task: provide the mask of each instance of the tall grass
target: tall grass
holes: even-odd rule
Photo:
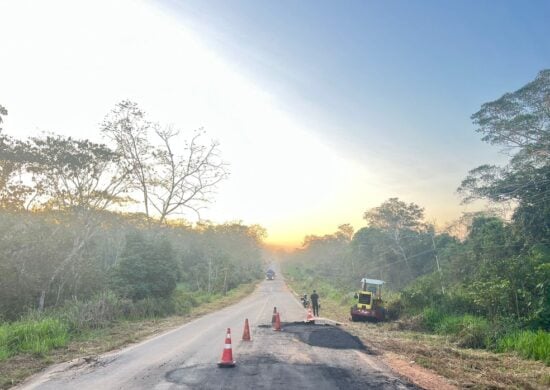
[[[452,336],[459,346],[474,348],[488,348],[500,352],[510,352],[514,351],[524,358],[543,361],[550,366],[550,333],[542,330],[535,331],[527,330],[515,330],[511,331],[509,326],[505,327],[501,323],[490,324],[485,318],[469,315],[447,315],[434,308],[425,308],[422,314],[422,321],[425,329],[435,333]]]
[[[43,355],[55,348],[66,346],[72,336],[86,331],[108,327],[119,321],[135,321],[144,319],[165,317],[171,315],[185,315],[190,313],[194,308],[223,298],[221,294],[210,294],[198,291],[187,291],[178,288],[169,298],[147,298],[135,301],[120,297],[109,291],[101,293],[86,301],[68,301],[62,307],[46,312],[31,311],[24,318],[16,322],[0,324],[0,361],[21,353],[30,353],[38,355]],[[232,290],[228,297],[233,293],[237,293],[247,287],[246,284]]]
[[[52,349],[64,346],[68,343],[69,337],[68,326],[60,320],[51,318],[45,318],[39,321],[27,320],[6,324],[0,326],[0,361],[21,352],[42,355]]]
[[[422,315],[422,324],[426,330],[439,334],[452,336],[459,346],[470,348],[485,348],[488,343],[488,339],[490,328],[488,321],[484,318],[467,314],[463,315],[449,315],[431,307],[423,310]]]
[[[0,361],[7,359],[10,355],[8,348],[8,341],[7,337],[8,333],[7,330],[7,326],[0,326]]]
[[[497,343],[497,351],[504,352],[514,351],[524,358],[543,361],[545,364],[550,365],[550,333],[542,330],[535,331],[518,331],[501,338]]]

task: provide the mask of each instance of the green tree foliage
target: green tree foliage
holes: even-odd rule
[[[184,223],[165,225],[145,219],[142,214],[119,214],[103,212],[84,213],[52,210],[48,211],[0,211],[0,319],[16,319],[30,309],[59,307],[68,302],[84,302],[115,288],[120,295],[138,299],[142,296],[155,297],[167,297],[167,289],[172,289],[176,279],[181,283],[180,287],[188,291],[221,294],[241,284],[256,280],[262,275],[262,257],[261,242],[263,229],[256,226],[246,226],[238,223],[193,227]]]
[[[4,316],[12,318],[28,309],[57,305],[70,297],[83,298],[104,287],[101,281],[106,270],[95,257],[91,245],[99,245],[98,239],[102,238],[100,234],[91,235],[91,229],[85,218],[71,213],[35,212],[9,212],[3,211],[0,215],[0,283],[0,313]]]
[[[2,128],[0,126],[0,209],[21,209],[25,207],[25,201],[32,191],[30,187],[23,184],[21,179],[21,175],[25,153],[20,142],[7,135],[2,132]],[[0,125],[3,121],[2,116],[6,116],[8,112],[4,107],[0,105]]]
[[[199,225],[193,240],[187,244],[182,250],[181,264],[182,268],[182,281],[192,287],[209,293],[216,292],[224,293],[241,283],[251,281],[262,275],[261,263],[257,260],[262,259],[261,244],[265,234],[265,229],[257,225],[247,226],[235,222],[218,225],[207,223]]]
[[[57,135],[50,135],[43,137],[32,137],[26,144],[28,149],[27,154],[26,171],[32,175],[36,190],[34,200],[40,208],[62,210],[80,208],[98,210],[103,210],[114,204],[120,205],[127,201],[129,169],[117,154],[104,145],[94,143],[87,140],[78,140]]]
[[[417,231],[423,230],[424,226],[423,220],[424,216],[424,209],[413,203],[408,204],[396,198],[390,198],[381,205],[365,212],[364,217],[370,227],[378,228],[390,232],[396,236],[401,232],[406,230]]]
[[[213,186],[225,176],[224,164],[218,160],[218,143],[202,144],[196,136],[181,150],[174,149],[176,132],[161,130],[148,122],[135,103],[123,101],[106,120],[103,131],[114,144],[114,149],[102,144],[55,135],[46,135],[19,140],[0,132],[0,319],[15,320],[29,310],[44,310],[58,308],[70,301],[74,307],[101,306],[99,296],[114,296],[111,290],[135,300],[136,307],[151,308],[152,302],[168,307],[177,282],[181,282],[179,288],[191,292],[224,293],[242,283],[257,279],[262,273],[262,241],[266,231],[258,226],[246,226],[240,223],[191,225],[183,221],[167,220],[168,216],[197,201],[203,206],[211,199]],[[120,212],[137,190],[142,190],[140,178],[155,199],[144,198],[145,204],[153,205],[161,220],[156,221],[147,215]],[[149,128],[155,131],[162,142],[154,147],[146,136]],[[0,106],[0,121],[8,111]],[[121,303],[130,301],[119,297]]]
[[[523,158],[529,158],[536,162],[540,156],[550,158],[550,68],[539,73],[536,79],[513,93],[507,93],[495,101],[483,104],[480,110],[471,116],[474,124],[478,125],[477,131],[483,135],[483,141],[509,148],[516,148]]]
[[[529,244],[540,242],[550,244],[550,68],[540,72],[536,79],[513,93],[507,93],[495,101],[484,104],[479,111],[472,116],[472,120],[478,127],[477,131],[483,135],[482,140],[502,147],[511,154],[510,162],[504,167],[489,165],[483,165],[470,171],[458,190],[464,197],[465,201],[482,198],[497,202],[504,201],[514,201],[517,205],[513,218],[516,228]]]
[[[516,204],[511,223],[507,224],[501,221],[477,218],[472,225],[467,242],[475,252],[474,261],[478,262],[479,276],[473,278],[475,287],[486,293],[475,298],[492,315],[514,315],[519,319],[528,319],[530,323],[549,328],[548,317],[550,294],[547,286],[550,248],[550,69],[540,71],[536,79],[513,93],[507,93],[497,100],[485,104],[471,117],[486,142],[504,147],[511,155],[509,163],[503,167],[485,165],[472,170],[459,189],[467,201],[481,197],[496,202],[512,200]]]
[[[175,289],[179,277],[177,263],[170,243],[164,239],[158,242],[145,238],[142,234],[135,232],[127,235],[126,244],[120,260],[115,269],[113,275],[114,289],[126,297],[136,300],[147,298],[165,298],[171,295]]]
[[[358,286],[362,277],[378,278],[386,281],[389,287],[398,290],[417,277],[433,271],[436,265],[432,238],[433,232],[423,220],[423,208],[413,203],[408,204],[392,197],[378,207],[369,210],[363,214],[369,225],[360,229],[354,234],[351,225],[341,225],[335,233],[323,236],[305,236],[303,248],[293,255],[294,260],[302,262],[314,274],[334,281],[341,286]],[[442,238],[438,239],[442,244],[446,241]]]
[[[413,272],[408,260],[411,255],[409,248],[413,250],[415,256],[420,249],[429,250],[425,245],[414,245],[413,249],[410,244],[416,244],[427,238],[424,234],[427,225],[423,222],[423,208],[413,203],[408,204],[396,198],[390,198],[380,206],[367,211],[364,215],[369,227],[377,229],[389,238],[386,242],[391,252],[401,258],[408,271]]]
[[[442,313],[482,315],[493,320],[514,321],[518,324],[533,327],[549,328],[550,297],[548,281],[550,277],[550,251],[547,246],[539,244],[526,248],[525,243],[517,234],[514,222],[507,222],[493,215],[478,213],[469,219],[466,237],[460,240],[443,232],[438,234],[420,219],[415,219],[415,224],[403,224],[398,233],[401,249],[395,247],[395,232],[386,230],[388,226],[395,230],[397,225],[377,220],[377,227],[369,226],[359,229],[351,241],[338,240],[339,232],[321,237],[308,236],[302,249],[291,255],[292,260],[300,263],[311,277],[320,277],[343,289],[352,290],[357,288],[362,277],[379,278],[387,282],[386,287],[393,290],[400,290],[405,311],[418,312],[427,307],[433,307]],[[406,268],[401,248],[407,257],[410,266]],[[377,216],[381,215],[380,207],[374,209]],[[394,213],[390,213],[389,221],[395,221]],[[437,271],[436,262],[440,262],[441,272]],[[390,204],[398,204],[393,199]],[[411,209],[419,210],[418,206]]]
[[[20,210],[26,207],[26,201],[32,193],[33,189],[24,183],[21,177],[23,171],[25,154],[21,144],[12,138],[0,132],[0,208],[13,210],[15,209]]]

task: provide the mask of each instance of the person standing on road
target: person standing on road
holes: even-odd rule
[[[314,316],[318,317],[319,315],[319,296],[316,292],[316,290],[313,290],[313,292],[310,296],[310,299],[312,304],[313,312]]]

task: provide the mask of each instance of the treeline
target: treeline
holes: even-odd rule
[[[121,316],[140,309],[159,314],[169,314],[196,304],[188,293],[223,294],[240,284],[257,279],[262,273],[262,241],[266,231],[259,226],[247,226],[237,222],[217,225],[206,222],[191,225],[180,217],[185,212],[196,214],[211,201],[216,184],[227,177],[227,164],[221,160],[218,142],[203,142],[204,131],[194,132],[189,139],[182,141],[179,131],[150,122],[134,102],[125,101],[120,103],[106,116],[101,128],[108,145],[53,134],[17,139],[0,131],[0,321],[13,321],[32,311],[54,311],[65,306],[84,308],[87,302],[95,302],[95,309],[106,311],[106,305],[117,306]],[[0,105],[0,124],[9,111]],[[141,212],[127,212],[141,208]]]
[[[451,229],[437,232],[435,228],[425,221],[422,207],[393,198],[363,214],[367,225],[354,233],[350,225],[343,225],[333,234],[321,237],[307,236],[302,249],[291,255],[291,259],[308,270],[309,275],[320,277],[343,289],[356,289],[361,277],[379,278],[387,281],[387,288],[400,292],[389,313],[397,316],[403,310],[413,313],[429,308],[444,314],[471,314],[483,317],[500,324],[509,324],[513,327],[550,329],[550,70],[544,70],[529,84],[492,102],[484,104],[471,118],[485,141],[504,148],[511,157],[507,166],[484,165],[471,170],[458,189],[465,202],[477,199],[484,199],[492,203],[508,203],[514,211],[510,219],[505,219],[494,213],[476,213],[464,215]]]
[[[142,215],[125,215],[112,213],[47,211],[39,212],[0,212],[0,319],[15,320],[31,310],[42,310],[59,307],[65,304],[90,300],[110,291],[118,296],[135,302],[146,299],[166,300],[165,314],[173,313],[178,305],[186,305],[186,302],[171,302],[176,286],[183,292],[201,292],[207,294],[223,294],[241,284],[255,280],[262,275],[262,261],[261,242],[264,232],[261,227],[230,223],[219,225],[203,224],[193,227],[179,223],[162,224],[145,219]]]
[[[518,237],[514,223],[505,221],[497,216],[480,213],[467,216],[467,235],[459,239],[447,233],[436,233],[433,227],[418,218],[415,224],[401,222],[408,214],[407,210],[415,209],[422,218],[422,209],[414,204],[408,204],[393,198],[367,213],[368,217],[384,214],[384,220],[370,220],[369,225],[350,235],[349,225],[342,225],[336,233],[320,237],[307,237],[303,248],[290,255],[291,264],[298,264],[305,270],[304,274],[329,281],[342,290],[354,291],[359,288],[362,276],[385,280],[387,289],[399,292],[399,298],[390,303],[389,314],[395,318],[404,313],[415,314],[430,306],[450,314],[473,314],[496,320],[503,319],[536,328],[550,329],[550,295],[548,283],[550,279],[550,244],[544,241],[529,246],[522,237]]]

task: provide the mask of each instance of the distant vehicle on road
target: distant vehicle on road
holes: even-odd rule
[[[275,273],[272,269],[268,269],[266,272],[266,280],[274,280],[275,278]]]

